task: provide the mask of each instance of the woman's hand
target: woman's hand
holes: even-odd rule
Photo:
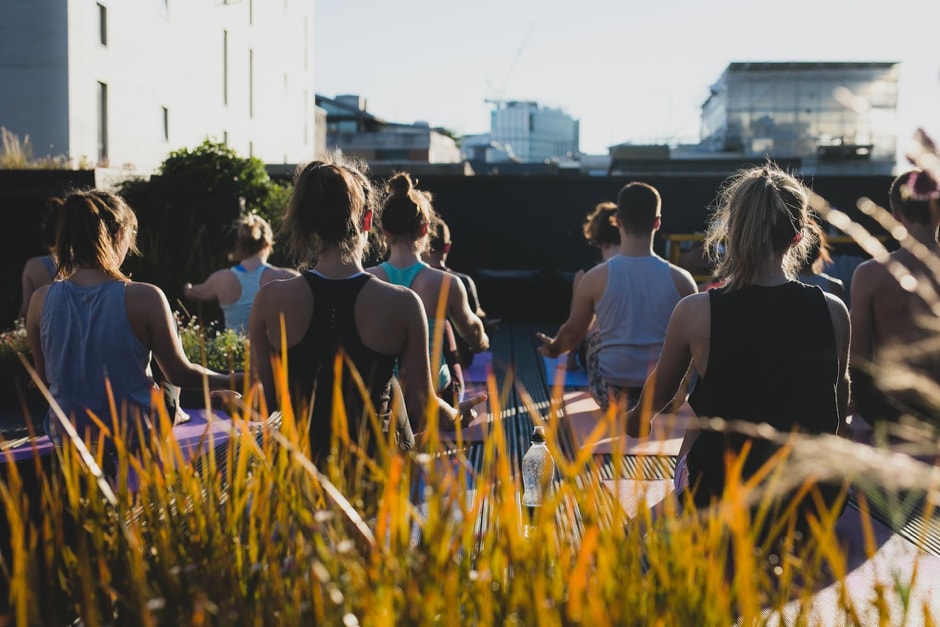
[[[467,398],[458,404],[457,409],[458,410],[455,416],[455,427],[466,426],[475,419],[478,415],[477,411],[473,408],[477,405],[486,401],[488,397],[486,393],[480,393]]]

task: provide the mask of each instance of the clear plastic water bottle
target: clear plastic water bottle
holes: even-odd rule
[[[544,427],[537,424],[533,430],[530,446],[523,458],[522,467],[524,492],[522,501],[528,515],[528,524],[534,524],[538,517],[548,487],[554,476],[555,463],[546,445]]]

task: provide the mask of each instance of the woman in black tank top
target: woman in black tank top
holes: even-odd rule
[[[408,449],[415,447],[414,433],[422,431],[429,398],[436,400],[443,429],[471,416],[473,407],[486,396],[473,396],[456,409],[434,395],[428,356],[428,327],[423,305],[412,291],[380,281],[363,271],[362,260],[372,222],[374,195],[370,182],[358,167],[337,160],[313,162],[298,170],[294,189],[282,226],[295,256],[305,263],[315,257],[314,269],[300,276],[265,284],[259,291],[252,308],[249,325],[253,371],[262,385],[269,410],[283,405],[287,399],[278,398],[272,360],[287,359],[287,387],[294,412],[309,416],[311,456],[318,464],[324,462],[335,440],[350,441],[374,453],[379,428],[387,422],[397,431],[399,448]],[[400,365],[401,387],[407,412],[395,411],[393,365],[397,357]],[[348,433],[332,433],[337,406],[344,409]]]
[[[650,418],[641,414],[649,394],[655,411],[664,411],[673,401],[690,366],[698,379],[689,401],[699,418],[722,418],[745,426],[766,423],[785,436],[792,431],[814,434],[836,434],[847,413],[848,395],[847,357],[849,330],[848,312],[841,300],[817,288],[795,281],[796,273],[813,238],[806,192],[798,181],[771,164],[738,172],[724,187],[706,239],[706,247],[718,261],[717,272],[723,287],[683,298],[672,313],[660,361],[636,408],[628,414],[627,433],[637,437]],[[703,508],[722,496],[725,485],[726,456],[747,453],[742,473],[745,479],[754,475],[780,448],[776,442],[755,436],[755,428],[735,430],[734,426],[727,431],[703,431],[685,440],[678,476],[687,462],[688,482],[696,505]],[[842,486],[817,486],[827,506],[834,503]],[[811,508],[811,499],[804,499],[796,508],[800,513]],[[779,505],[789,505],[793,493],[777,498]],[[716,253],[720,246],[726,251],[720,258]]]

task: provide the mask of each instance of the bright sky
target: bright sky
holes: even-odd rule
[[[901,150],[919,124],[940,137],[940,56],[936,45],[940,22],[940,3],[935,0],[790,0],[786,2],[723,0],[349,0],[315,0],[315,91],[328,96],[354,92],[367,98],[369,111],[387,120],[408,123],[421,120],[465,134],[489,131],[489,107],[483,99],[497,97],[535,101],[563,109],[581,121],[581,151],[594,154],[605,153],[608,146],[626,141],[693,140],[698,138],[700,106],[730,61],[900,61],[898,136]]]

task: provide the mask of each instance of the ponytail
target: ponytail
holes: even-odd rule
[[[128,280],[119,268],[123,260],[118,254],[118,237],[130,237],[129,252],[137,252],[135,244],[137,223],[136,216],[122,198],[110,192],[92,189],[72,191],[63,198],[53,200],[52,204],[57,207],[58,219],[55,253],[61,278],[67,278],[81,267],[98,269],[118,280]]]

